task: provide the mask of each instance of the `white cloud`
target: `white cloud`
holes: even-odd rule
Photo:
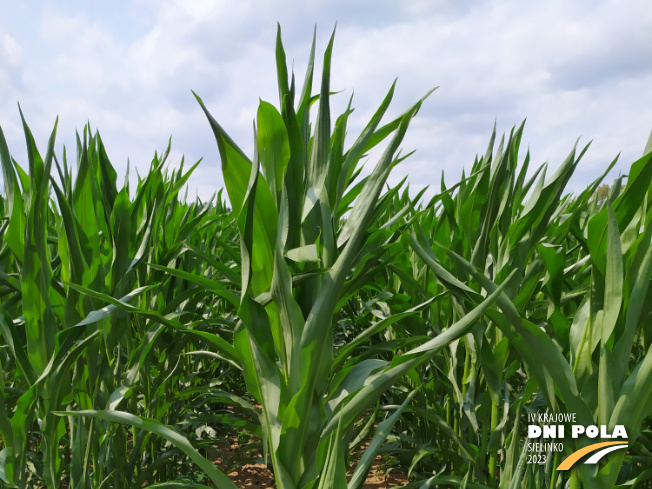
[[[274,46],[276,20],[281,23],[289,63],[294,65],[298,84],[302,82],[314,24],[318,24],[317,76],[322,62],[319,56],[337,20],[332,89],[347,91],[333,99],[333,107],[342,110],[355,89],[350,135],[361,129],[375,110],[395,77],[400,77],[390,116],[398,115],[434,85],[442,87],[427,101],[405,139],[405,149],[418,151],[398,168],[394,181],[409,173],[414,189],[427,183],[438,189],[442,169],[451,183],[484,150],[495,120],[502,132],[528,118],[522,148],[531,147],[534,164],[549,160],[553,168],[563,160],[579,135],[594,142],[572,185],[577,188],[591,180],[622,149],[621,172],[639,155],[652,124],[652,12],[644,0],[627,2],[627,9],[616,1],[523,3],[513,0],[502,2],[415,2],[322,0],[308,3],[281,1],[198,2],[139,0],[108,5],[34,3],[32,9],[13,5],[0,22],[0,122],[17,157],[23,147],[14,102],[19,99],[40,145],[44,145],[56,114],[60,114],[59,141],[73,148],[74,132],[88,120],[101,131],[110,157],[121,172],[125,170],[127,158],[143,172],[156,149],[162,149],[172,134],[174,162],[184,153],[189,163],[205,157],[189,184],[206,198],[222,183],[217,152],[211,131],[189,90],[199,93],[215,116],[247,152],[251,150],[251,127],[259,97],[277,104]]]
[[[0,56],[3,62],[3,64],[16,65],[21,61],[22,55],[22,50],[19,44],[12,36],[6,34],[0,37]]]

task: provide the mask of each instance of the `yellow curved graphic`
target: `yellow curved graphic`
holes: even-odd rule
[[[627,442],[620,441],[616,442],[604,442],[593,444],[578,450],[574,452],[570,455],[558,466],[556,470],[568,470],[581,458],[585,455],[592,452],[604,447],[616,445],[627,445]]]

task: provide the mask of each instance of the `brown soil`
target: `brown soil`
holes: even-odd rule
[[[268,467],[258,463],[241,465],[228,473],[232,481],[239,487],[243,489],[275,489],[274,475]],[[385,465],[381,457],[377,457],[376,461],[372,467],[370,473],[362,489],[386,489],[400,487],[408,483],[405,473],[393,470],[387,475]],[[232,456],[237,448],[237,443],[232,443],[236,440],[231,440],[232,444],[227,442],[220,444],[220,450],[228,457]],[[218,458],[217,463],[223,466],[222,460]]]
[[[243,489],[276,489],[273,473],[267,467],[261,464],[247,464],[228,474],[232,481],[239,487]],[[371,473],[363,486],[363,489],[386,489],[403,486],[408,483],[405,475],[391,472],[386,478],[381,468],[376,466],[372,468]]]

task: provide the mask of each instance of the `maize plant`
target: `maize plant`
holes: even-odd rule
[[[441,335],[388,360],[356,358],[350,355],[352,345],[426,306],[422,304],[373,324],[334,356],[333,329],[338,308],[362,286],[366,263],[379,256],[400,236],[391,216],[385,216],[384,208],[395,191],[382,192],[390,170],[402,159],[397,151],[410,122],[421,106],[421,99],[401,117],[381,127],[380,122],[393,96],[393,86],[360,136],[348,150],[342,149],[351,103],[331,130],[330,99],[330,70],[333,36],[325,52],[314,132],[310,126],[311,85],[313,77],[314,42],[303,89],[295,108],[295,85],[289,81],[279,29],[277,41],[277,67],[281,112],[265,101],[260,103],[255,126],[255,152],[252,160],[247,158],[202,104],[215,135],[222,160],[226,188],[237,220],[241,252],[241,294],[233,348],[222,353],[238,358],[249,391],[261,406],[262,420],[278,488],[347,486],[345,457],[346,442],[352,438],[354,422],[398,380],[473,326],[500,293],[490,295]],[[390,139],[374,170],[357,185],[352,185],[362,155],[391,135]],[[373,443],[357,465],[348,487],[360,487],[380,442]]]

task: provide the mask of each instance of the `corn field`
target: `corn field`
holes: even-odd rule
[[[55,155],[56,123],[47,145],[39,150],[22,113],[28,161],[15,161],[0,129],[0,156],[4,188],[0,203],[0,488],[237,488],[227,474],[234,465],[258,461],[271,467],[278,489],[361,488],[379,454],[401,469],[413,488],[652,488],[652,138],[640,158],[599,199],[597,190],[616,160],[579,195],[565,190],[588,147],[574,147],[552,175],[545,164],[535,168],[520,149],[523,125],[498,140],[494,129],[486,150],[453,187],[444,184],[429,201],[410,191],[407,181],[388,186],[389,173],[409,155],[400,153],[402,138],[430,92],[394,120],[383,121],[394,92],[394,85],[357,138],[346,132],[353,101],[341,115],[330,114],[332,36],[325,51],[321,79],[314,82],[315,41],[301,89],[288,69],[279,29],[276,45],[278,105],[261,101],[254,121],[254,155],[245,155],[196,95],[213,132],[221,159],[225,188],[207,202],[182,196],[194,167],[168,161],[169,148],[152,159],[149,171],[134,184],[116,173],[99,134],[87,126],[77,138],[76,151]],[[565,438],[563,448],[533,463],[527,436],[530,416],[573,412],[577,424],[626,428],[628,446],[593,464],[579,464],[569,471],[555,470],[568,455],[603,438]],[[242,456],[229,459],[219,443],[227,434],[240,437]]]

